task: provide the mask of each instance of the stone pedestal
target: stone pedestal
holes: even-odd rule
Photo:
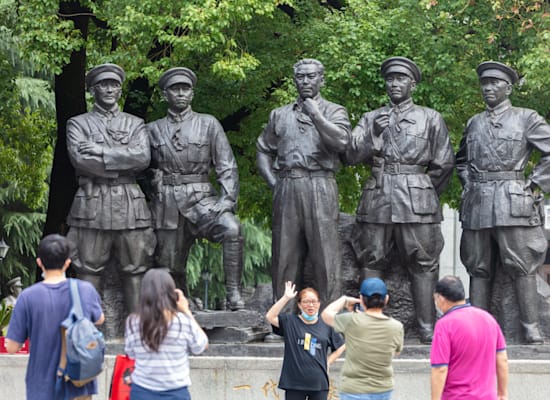
[[[194,314],[197,321],[209,337],[209,342],[213,344],[224,343],[248,343],[256,341],[261,341],[270,330],[265,321],[264,316],[257,311],[247,310],[242,310],[238,311],[201,311]]]

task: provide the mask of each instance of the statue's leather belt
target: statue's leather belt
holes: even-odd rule
[[[298,178],[311,177],[319,177],[334,178],[334,172],[325,170],[308,170],[302,169],[296,168],[298,169],[291,169],[280,171],[278,175],[280,179],[287,178],[294,179]]]
[[[78,178],[79,184],[81,186],[89,184],[104,184],[110,186],[115,186],[123,184],[132,184],[136,183],[136,176],[120,176],[116,178],[108,178],[94,177],[94,178],[82,176]]]
[[[389,174],[418,174],[425,173],[425,167],[420,165],[411,165],[395,163],[388,164],[384,164],[384,173]]]
[[[505,180],[521,180],[525,179],[525,174],[521,171],[469,171],[469,177],[471,181],[482,182],[488,181]]]
[[[175,186],[187,184],[198,183],[206,183],[210,181],[208,175],[200,174],[171,174],[169,175],[163,175],[162,179],[163,185]]]

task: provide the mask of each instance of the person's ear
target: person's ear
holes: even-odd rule
[[[389,294],[386,294],[384,302],[385,307],[388,303],[389,301]]]
[[[414,92],[416,88],[416,81],[414,80],[412,80],[411,85],[411,92]]]
[[[71,259],[69,258],[68,257],[65,261],[64,265],[63,263],[62,271],[65,272],[69,267],[71,263]]]
[[[45,273],[45,269],[46,270],[40,258],[36,258],[36,261],[37,265],[42,272],[43,273]]]
[[[505,93],[506,93],[507,96],[510,96],[512,92],[512,88],[513,88],[512,84],[507,84]]]

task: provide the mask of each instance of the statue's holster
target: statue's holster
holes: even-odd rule
[[[376,181],[376,187],[378,188],[382,188],[383,186],[383,177],[385,161],[384,158],[378,157],[373,157],[372,174]]]

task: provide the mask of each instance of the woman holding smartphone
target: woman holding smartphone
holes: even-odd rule
[[[195,355],[203,352],[208,347],[208,338],[191,313],[188,301],[180,289],[176,289],[174,281],[168,272],[161,269],[150,269],[144,276],[141,287],[139,307],[137,313],[131,314],[126,321],[125,342],[125,352],[136,361],[132,377],[130,400],[191,400],[188,388],[190,384],[189,351]]]

